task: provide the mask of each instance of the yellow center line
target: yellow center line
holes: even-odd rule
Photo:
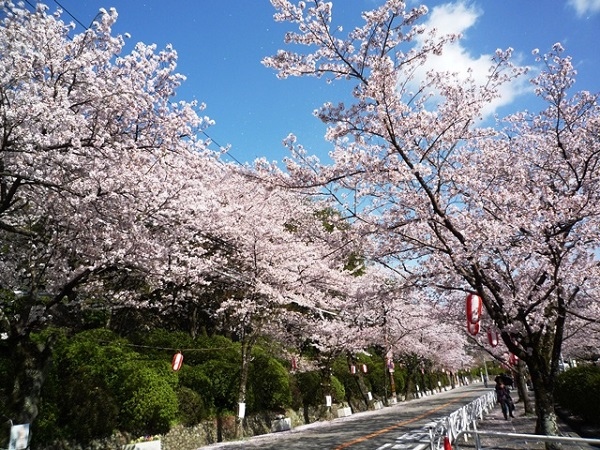
[[[340,450],[345,449],[351,446],[368,440],[374,438],[398,428],[412,423],[424,418],[461,400],[471,393],[466,393],[453,400],[430,410],[420,415],[393,425],[355,439],[342,444],[334,448],[334,450]]]

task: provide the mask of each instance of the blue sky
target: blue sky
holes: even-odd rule
[[[283,37],[288,25],[275,23],[272,18],[274,10],[267,0],[57,0],[64,9],[63,20],[72,21],[69,13],[82,23],[88,26],[101,8],[115,7],[120,16],[115,28],[115,33],[131,35],[127,51],[137,42],[156,43],[159,49],[171,43],[179,55],[178,71],[188,78],[177,95],[184,100],[195,99],[208,105],[204,113],[217,122],[207,132],[218,145],[231,145],[231,155],[238,161],[247,162],[259,157],[280,161],[288,154],[280,142],[290,133],[294,133],[310,152],[323,157],[329,150],[328,143],[323,140],[324,127],[311,113],[324,102],[340,98],[336,88],[314,79],[296,79],[278,80],[273,71],[262,66],[261,59],[283,48]],[[544,54],[556,42],[562,43],[579,72],[576,89],[600,92],[600,0],[477,0],[454,2],[432,0],[421,2],[428,6],[431,18],[439,28],[464,32],[464,39],[439,63],[457,69],[487,61],[497,48],[512,47],[523,64],[533,64],[532,49],[537,48]],[[346,30],[360,22],[360,12],[381,4],[384,0],[333,0],[334,21]],[[504,112],[525,108],[527,97],[516,92],[506,92]],[[53,10],[58,6],[54,0],[43,0]]]

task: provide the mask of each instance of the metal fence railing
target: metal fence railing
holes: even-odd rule
[[[438,421],[430,427],[430,446],[431,450],[438,450],[446,448],[448,444],[451,444],[463,433],[471,430],[471,427],[476,428],[476,421],[482,419],[484,415],[491,411],[494,407],[496,403],[496,396],[494,391],[491,391],[455,411],[448,416]]]
[[[477,450],[482,450],[480,439],[481,436],[492,436],[510,440],[525,439],[529,441],[555,442],[580,444],[585,443],[595,445],[600,445],[600,439],[587,438],[567,436],[552,436],[532,434],[504,433],[490,431],[464,430],[457,435],[456,445],[454,447],[455,450],[460,450],[459,442],[459,438],[463,436],[470,435],[475,436],[475,446]]]
[[[600,446],[600,439],[587,438],[568,436],[551,436],[531,434],[508,433],[489,431],[477,431],[477,421],[483,419],[484,415],[490,412],[496,406],[496,395],[494,391],[490,391],[435,423],[430,428],[430,450],[444,450],[451,449],[460,450],[460,437],[466,442],[468,436],[474,436],[474,445],[477,450],[483,449],[480,437],[499,437],[510,440],[524,439],[530,442],[536,441],[581,444],[588,444]]]

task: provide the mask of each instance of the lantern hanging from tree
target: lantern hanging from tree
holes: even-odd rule
[[[499,334],[496,328],[489,328],[487,331],[487,335],[489,344],[493,347],[497,346],[499,342]]]
[[[480,329],[480,322],[472,323],[467,320],[467,330],[472,336],[476,336],[479,333]]]
[[[466,307],[467,321],[472,324],[478,323],[481,319],[482,307],[482,299],[477,295],[472,293],[467,296],[466,301]]]
[[[173,356],[172,363],[172,370],[176,371],[180,370],[181,367],[183,362],[183,356],[181,352],[179,351]]]

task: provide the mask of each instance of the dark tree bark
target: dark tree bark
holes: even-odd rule
[[[53,339],[50,338],[43,342],[35,342],[27,335],[14,338],[9,340],[8,346],[10,354],[10,359],[13,363],[13,371],[12,376],[13,380],[9,411],[13,414],[12,420],[16,423],[33,423],[38,416],[41,399],[41,393],[51,361]]]
[[[526,414],[534,414],[535,410],[533,405],[528,394],[528,390],[525,378],[525,366],[522,361],[519,361],[515,373],[515,382],[518,392],[519,400],[522,404],[523,408],[523,412]]]

